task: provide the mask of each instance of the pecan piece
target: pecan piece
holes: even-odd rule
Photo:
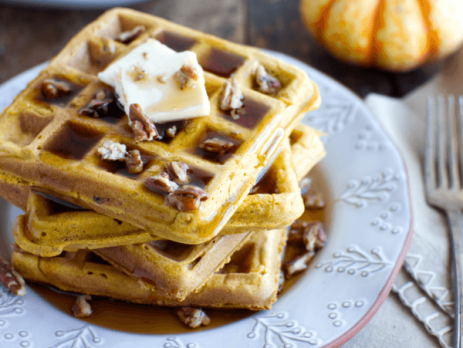
[[[178,184],[188,184],[191,180],[191,179],[188,174],[188,172],[190,169],[188,165],[186,163],[182,162],[171,162],[167,163],[165,168],[170,177],[172,181],[176,182]]]
[[[151,141],[158,138],[159,134],[152,120],[147,117],[142,111],[141,107],[137,104],[131,104],[129,112],[129,119],[134,135],[135,142],[147,141]]]
[[[122,161],[124,161],[127,152],[126,149],[126,145],[114,142],[111,140],[106,140],[98,150],[98,152],[103,160]]]
[[[169,193],[173,192],[179,187],[175,182],[171,181],[169,175],[165,172],[160,172],[160,173],[149,178],[145,180],[145,181],[144,185],[148,188],[152,190],[164,193]]]
[[[171,193],[166,197],[166,202],[171,206],[175,208],[180,211],[186,211],[197,210],[199,207],[201,202],[207,200],[209,197],[205,191],[198,187],[191,185],[185,185]]]
[[[169,138],[174,138],[176,134],[177,130],[177,128],[175,125],[169,128],[165,131],[165,135]]]
[[[307,252],[301,255],[297,256],[293,259],[285,262],[283,265],[285,271],[286,277],[287,278],[289,278],[294,275],[306,269],[309,262],[313,257],[315,252],[311,251],[313,252]]]
[[[43,81],[41,88],[41,92],[46,98],[51,99],[57,98],[69,95],[72,92],[70,87],[69,84],[63,81],[59,81],[54,79],[48,79]]]
[[[127,44],[131,42],[140,36],[140,35],[146,31],[146,30],[145,26],[140,25],[131,30],[123,32],[118,36],[115,40],[122,43]]]
[[[180,69],[180,70],[175,73],[175,77],[176,79],[179,83],[182,90],[186,87],[188,88],[193,86],[194,82],[198,79],[198,72],[196,68],[192,66],[188,65],[183,65]]]
[[[85,116],[90,116],[96,118],[106,115],[108,112],[110,104],[116,102],[115,96],[108,92],[103,89],[99,89],[95,94],[92,100],[85,106],[79,110],[79,114]]]
[[[90,295],[81,295],[79,296],[78,296],[75,302],[72,307],[72,309],[73,313],[76,318],[84,318],[89,317],[92,313],[92,309],[90,305],[87,301],[93,300],[92,299]]]
[[[218,153],[219,156],[221,156],[233,149],[234,145],[232,142],[227,142],[227,141],[216,138],[211,138],[213,139],[208,139],[203,142],[203,143],[198,146],[208,152]]]
[[[322,196],[321,193],[315,192],[313,190],[309,190],[304,194],[302,196],[304,203],[305,207],[308,209],[317,210],[315,209],[320,209],[324,208],[325,204]]]
[[[128,168],[129,172],[135,174],[139,173],[143,171],[143,164],[144,166],[139,150],[131,150],[133,151],[128,151],[125,157],[125,161]]]
[[[243,95],[240,87],[237,81],[230,79],[232,80],[227,80],[224,84],[222,92],[220,99],[220,106],[219,104],[220,109],[225,111],[230,110],[234,110],[242,108],[244,96]]]
[[[4,284],[8,289],[8,290],[16,295],[21,297],[26,294],[25,282],[21,275],[15,271],[13,267],[2,258],[0,256],[0,282]]]
[[[322,248],[326,240],[326,235],[323,228],[322,224],[319,222],[313,222],[306,227],[303,234],[302,238],[302,242],[303,242],[307,251],[316,250]]]
[[[291,226],[290,230],[289,230],[287,242],[290,244],[296,244],[303,245],[307,251],[311,251],[321,249],[326,240],[326,235],[324,231],[323,226],[320,222],[311,222],[299,220],[296,220]]]
[[[259,65],[256,70],[255,75],[255,82],[257,90],[265,94],[272,95],[276,95],[281,88],[281,84],[279,80],[273,76],[268,73],[262,65]]]
[[[181,307],[176,310],[176,313],[181,321],[186,325],[192,328],[197,328],[202,325],[206,326],[206,325],[210,324],[210,319],[207,315],[203,310],[197,308],[187,307]]]

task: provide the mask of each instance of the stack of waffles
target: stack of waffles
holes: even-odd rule
[[[305,113],[318,107],[320,100],[317,88],[305,73],[255,49],[235,44],[141,13],[125,9],[112,9],[82,30],[67,45],[0,116],[0,195],[25,211],[15,222],[13,232],[16,244],[12,265],[26,280],[54,286],[62,290],[146,304],[259,309],[270,308],[276,298],[280,267],[280,255],[286,240],[287,227],[304,212],[298,183],[325,154],[317,131],[298,123]],[[99,80],[98,74],[148,40],[154,39],[176,51],[193,51],[204,71],[205,87],[210,105],[210,116],[155,124],[160,137],[150,141],[137,141],[128,116],[118,103],[114,89]],[[128,169],[127,161],[104,160],[101,149],[109,142],[125,145],[124,152],[140,154],[140,166],[136,173]],[[231,81],[240,85],[244,99],[238,115],[220,107],[226,86]],[[264,89],[255,79],[259,68],[277,81],[278,89]],[[152,184],[163,175],[176,184],[173,190]],[[211,142],[228,143],[226,151],[212,149],[204,145]]]

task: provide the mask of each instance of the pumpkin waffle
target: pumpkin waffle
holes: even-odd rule
[[[255,231],[246,241],[240,249],[233,254],[229,262],[219,271],[213,274],[202,288],[186,297],[183,301],[168,298],[165,294],[142,285],[135,279],[125,274],[90,251],[86,250],[80,250],[76,252],[64,252],[62,255],[48,258],[36,256],[30,253],[14,251],[12,263],[16,270],[28,281],[51,285],[65,291],[108,297],[119,300],[143,304],[170,306],[194,306],[224,308],[243,308],[253,310],[270,309],[276,299],[278,282],[280,270],[280,255],[284,245],[286,233],[286,229],[281,230]]]
[[[17,243],[23,249],[34,254],[42,256],[55,256],[60,254],[63,250],[70,251],[87,248],[91,249],[148,242],[158,238],[146,231],[129,224],[95,212],[86,210],[50,196],[32,191],[29,200],[29,207],[26,214],[18,217],[13,228],[13,233]],[[278,225],[282,227],[289,224],[301,215],[304,209],[297,183],[324,155],[324,149],[316,131],[309,127],[298,125],[292,133],[291,152],[286,149],[279,155],[264,177],[254,186],[252,193],[248,195],[234,215],[241,214],[243,219],[246,215],[252,215],[256,225],[260,222],[262,230]],[[233,216],[224,228],[232,229],[241,221]],[[12,201],[20,201],[27,197],[21,194]],[[296,179],[295,170],[299,173]],[[24,190],[28,190],[27,186],[23,186]],[[4,196],[2,191],[0,185],[0,193]],[[282,214],[285,210],[289,213]],[[296,211],[296,215],[291,214]]]
[[[11,182],[20,181],[43,192],[57,195],[67,201],[128,223],[163,238],[189,244],[200,244],[216,236],[243,201],[283,138],[288,135],[304,112],[318,107],[320,100],[317,88],[304,72],[269,56],[256,49],[236,44],[174,24],[165,20],[127,9],[114,9],[107,12],[76,35],[27,88],[16,97],[12,105],[4,110],[0,118],[0,176],[11,176]],[[186,49],[195,52],[204,71],[205,84],[211,107],[210,116],[194,118],[187,124],[183,122],[157,124],[159,133],[164,134],[165,128],[176,125],[177,132],[174,138],[163,137],[161,141],[135,142],[134,135],[128,124],[128,116],[110,107],[107,116],[98,118],[82,115],[78,111],[88,108],[102,88],[107,95],[113,93],[110,88],[99,81],[97,75],[111,63],[146,41],[150,36],[179,51]],[[198,210],[182,211],[166,204],[166,195],[150,190],[143,183],[176,161],[185,162],[190,168],[190,184],[205,191],[209,198],[201,203]],[[131,174],[117,162],[102,161],[97,151],[109,140],[126,145],[129,151],[138,150],[142,156],[143,170],[138,174]],[[244,106],[238,119],[218,107],[226,80],[231,78],[239,83],[244,96]],[[276,95],[268,95],[257,90],[254,85],[254,71],[260,65],[281,82],[281,88]],[[223,156],[212,156],[205,154],[200,145],[212,138],[218,138],[233,143],[233,151]],[[48,99],[43,91],[48,85],[49,78],[66,85],[67,96]],[[144,32],[129,43],[125,44],[114,39],[141,25],[145,27]]]

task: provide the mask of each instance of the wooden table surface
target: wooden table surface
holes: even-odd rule
[[[132,6],[132,8],[162,17],[183,25],[227,39],[232,41],[282,52],[297,58],[313,66],[338,80],[362,97],[371,92],[398,97],[402,96],[426,81],[438,71],[442,63],[436,63],[406,74],[395,74],[372,69],[366,69],[350,66],[339,62],[313,40],[303,26],[298,9],[299,0],[155,0]],[[0,84],[21,72],[50,59],[84,26],[98,17],[104,10],[81,10],[49,9],[14,6],[0,4]]]

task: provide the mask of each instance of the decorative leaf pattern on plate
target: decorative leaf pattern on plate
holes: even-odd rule
[[[175,337],[170,337],[166,339],[169,341],[164,344],[164,348],[183,348],[185,347],[179,339]],[[199,348],[197,344],[193,343],[188,343],[186,346],[186,348]]]
[[[395,190],[397,187],[397,182],[403,178],[404,174],[394,174],[393,169],[386,169],[379,175],[372,177],[367,176],[360,180],[353,180],[349,182],[347,190],[340,196],[340,200],[358,207],[365,207],[368,201],[385,201],[389,196],[388,192]]]
[[[60,330],[55,333],[56,337],[61,337],[64,339],[50,348],[93,348],[90,344],[91,342],[99,344],[102,341],[88,325],[81,327],[82,328],[67,330]]]
[[[332,272],[335,270],[340,273],[343,273],[347,271],[347,274],[353,275],[359,272],[362,277],[367,277],[369,274],[377,272],[383,269],[391,263],[388,262],[383,260],[383,259],[378,248],[374,248],[370,251],[371,257],[369,254],[362,251],[357,247],[351,246],[346,249],[346,252],[335,252],[333,255],[333,260],[317,262],[316,268],[324,268],[326,272]]]
[[[247,336],[248,338],[253,339],[257,337],[259,332],[263,332],[264,342],[263,348],[277,348],[281,347],[286,348],[296,347],[295,344],[300,343],[305,343],[309,345],[317,345],[322,344],[320,340],[315,337],[315,332],[307,331],[298,325],[296,321],[286,320],[286,313],[279,313],[275,315],[259,317],[254,318],[255,324],[251,332]]]
[[[12,313],[19,314],[23,312],[23,308],[18,307],[24,304],[24,300],[20,297],[12,293],[3,285],[0,289],[0,316],[10,314]]]

